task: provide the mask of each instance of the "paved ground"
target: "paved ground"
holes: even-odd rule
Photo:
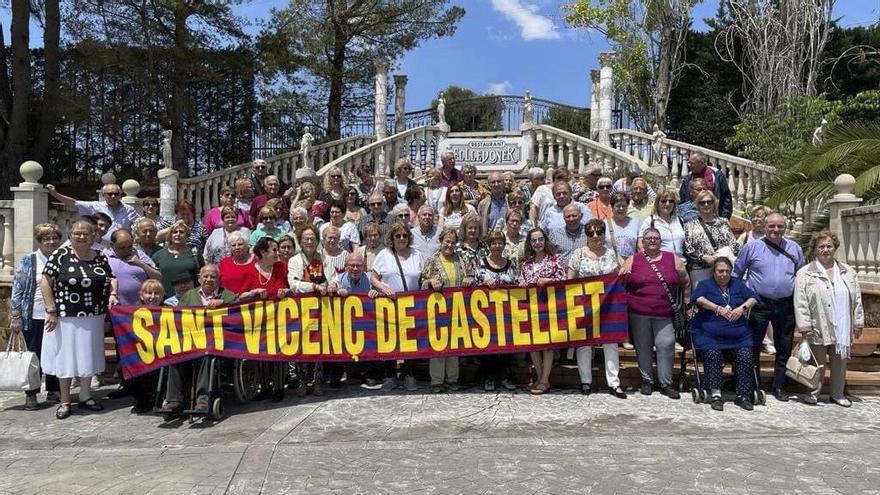
[[[0,392],[0,493],[84,493],[105,495],[119,493],[569,493],[880,493],[880,399],[861,400],[848,410],[825,403],[816,407],[772,401],[748,414],[729,403],[720,414],[688,400],[672,401],[657,394],[647,397],[633,394],[625,401],[601,393],[585,397],[568,390],[536,398],[523,393],[484,393],[473,390],[438,396],[418,393],[385,395],[350,388],[334,391],[324,400],[287,398],[282,404],[256,403],[229,408],[229,418],[214,424],[163,423],[159,417],[129,415],[126,400],[104,401],[109,409],[101,413],[75,414],[65,421],[54,420],[54,407],[34,412],[23,411],[21,395]]]

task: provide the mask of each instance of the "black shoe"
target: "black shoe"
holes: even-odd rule
[[[723,401],[721,397],[720,396],[716,396],[712,398],[711,403],[711,408],[714,410],[719,411],[723,411]]]
[[[609,387],[609,393],[617,398],[622,399],[626,399],[627,395],[625,391],[624,391],[622,387],[619,386],[614,388]]]
[[[120,386],[119,388],[108,393],[107,398],[110,399],[116,399],[121,398],[132,395],[132,392],[129,387],[124,386]]]
[[[677,400],[680,399],[680,393],[675,387],[671,386],[661,387],[661,394],[666,396],[671,399]]]
[[[785,402],[789,401],[789,398],[787,393],[782,389],[774,389],[773,391],[773,395],[777,401]]]
[[[653,388],[651,383],[642,383],[640,387],[640,392],[642,395],[646,395],[648,396],[652,395],[653,389]]]
[[[148,404],[144,404],[136,403],[130,410],[131,414],[144,414],[152,411],[152,407]]]
[[[284,399],[284,393],[285,395],[284,389],[280,389],[282,390],[274,390],[272,393],[271,402],[274,403],[278,403],[283,401]]]
[[[582,384],[581,387],[581,394],[587,396],[591,394],[591,385],[589,384]]]
[[[58,392],[48,392],[47,391],[46,402],[51,403],[60,403],[60,393]]]
[[[738,396],[735,401],[735,404],[741,408],[747,411],[753,411],[754,407],[751,400],[749,398]],[[785,400],[787,402],[787,396]]]
[[[452,382],[450,383],[446,383],[445,385],[446,389],[452,392],[459,391],[460,387],[458,383]]]
[[[28,411],[33,411],[38,410],[39,406],[36,394],[27,394],[24,406],[24,409]]]
[[[102,411],[104,408],[100,403],[93,398],[89,398],[88,400],[78,402],[78,406],[80,409],[84,409],[97,412],[98,411]]]
[[[70,404],[60,404],[56,410],[55,415],[57,419],[61,420],[66,418],[70,416],[71,412],[70,408]]]

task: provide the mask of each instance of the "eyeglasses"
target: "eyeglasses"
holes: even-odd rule
[[[104,195],[106,196],[115,197],[120,196],[120,193],[118,192],[105,192]]]
[[[605,190],[612,189],[612,185],[600,185],[596,187],[601,190]]]
[[[145,208],[155,208],[159,206],[158,203],[144,203],[143,206]]]
[[[605,234],[605,230],[596,230],[590,229],[592,230],[587,230],[586,233],[587,237],[593,237],[602,236]]]
[[[276,219],[276,217],[266,216],[268,217],[262,217],[260,220],[264,222],[267,221],[275,221]]]
[[[381,202],[373,202],[369,203],[369,206],[383,206],[383,203]]]
[[[530,238],[530,243],[535,244],[539,243],[543,243],[545,242],[545,238],[542,236],[540,237],[538,237]]]
[[[651,242],[651,243],[655,242],[659,242],[661,239],[658,237],[643,237],[643,241],[646,242]]]
[[[675,204],[675,200],[671,199],[665,199],[660,201],[660,204]]]
[[[706,200],[704,201],[700,201],[698,204],[702,206],[713,205],[714,205],[714,202],[710,200]]]

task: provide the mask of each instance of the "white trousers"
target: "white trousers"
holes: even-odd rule
[[[620,386],[619,375],[619,359],[618,344],[602,344],[607,384],[609,387],[614,388]],[[592,365],[593,347],[590,346],[578,347],[576,352],[579,375],[582,384],[592,384]]]

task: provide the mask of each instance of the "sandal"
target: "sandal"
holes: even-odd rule
[[[64,419],[70,416],[71,412],[70,406],[69,402],[68,404],[63,403],[58,406],[55,414],[56,418],[60,420]]]
[[[539,383],[534,387],[530,389],[530,393],[534,395],[540,395],[545,393],[550,389],[549,384]]]
[[[78,406],[80,409],[84,409],[97,412],[98,411],[102,411],[104,408],[100,403],[93,398],[90,398],[85,401],[78,402]]]

